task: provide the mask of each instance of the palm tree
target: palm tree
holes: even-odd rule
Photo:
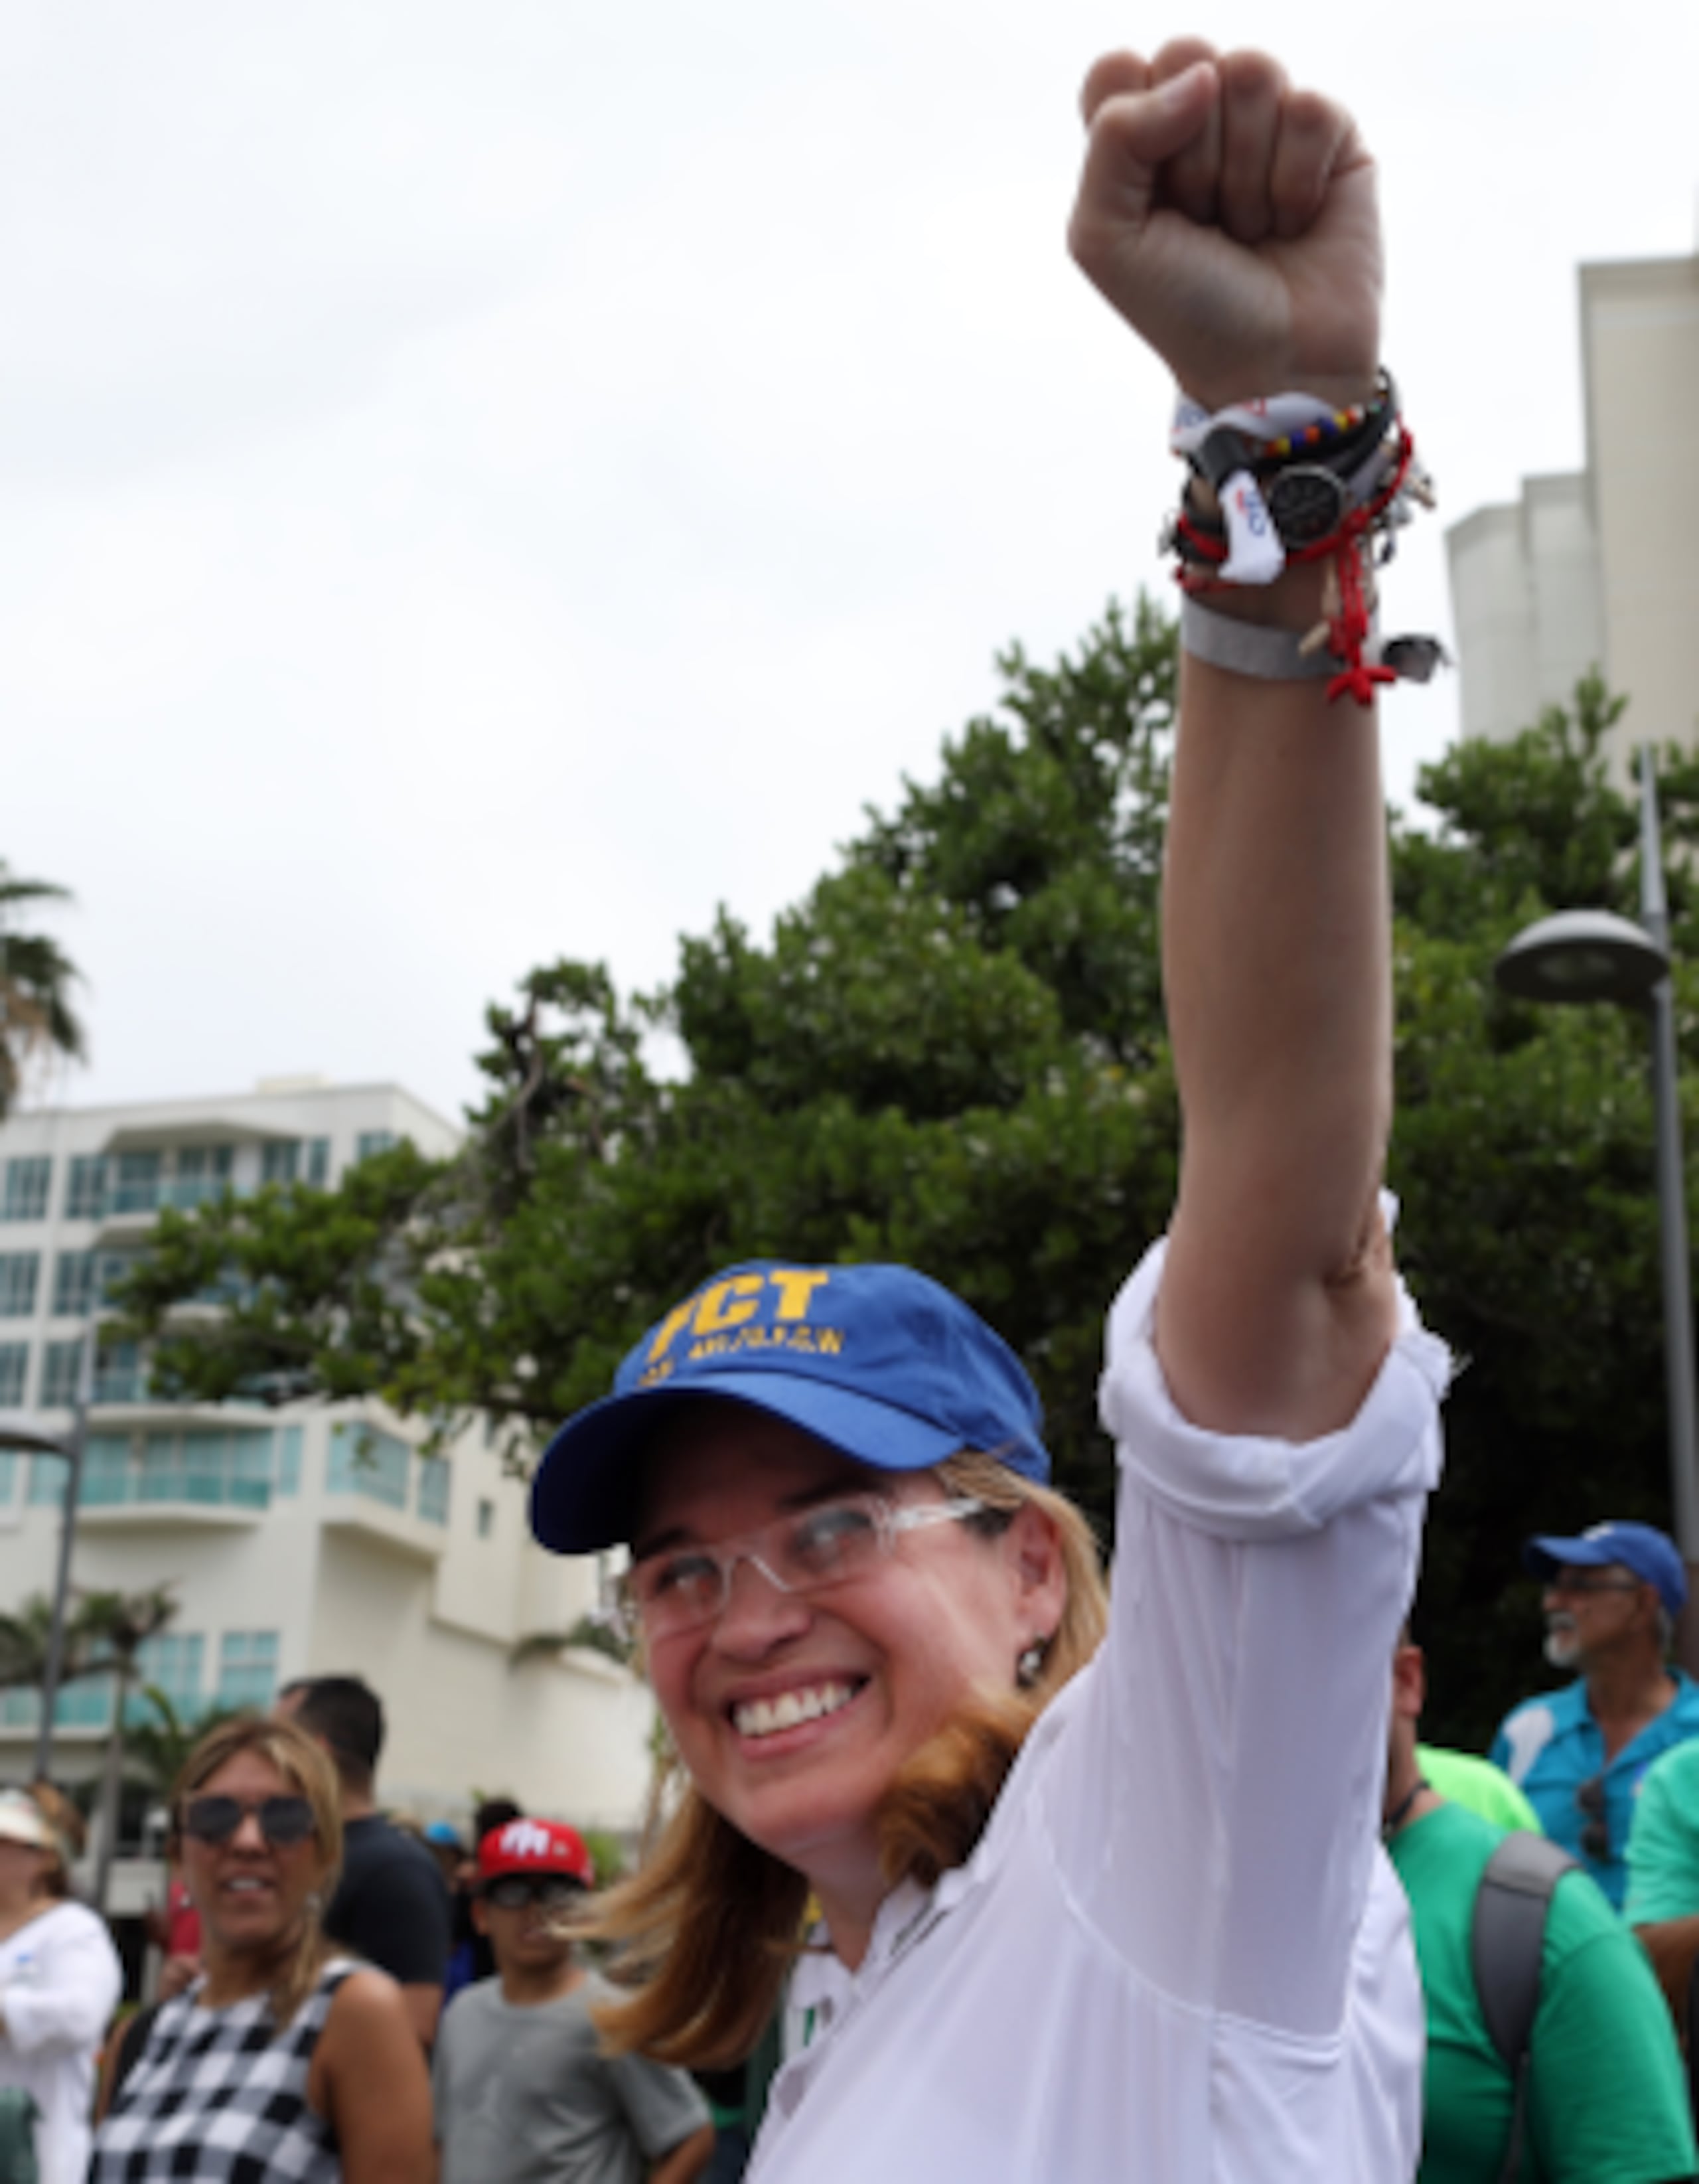
[[[128,1693],[136,1677],[137,1657],[142,1646],[164,1630],[177,1612],[175,1588],[168,1583],[134,1595],[114,1591],[80,1593],[75,1621],[89,1659],[109,1670],[114,1682],[113,1707],[104,1755],[97,1807],[98,1836],[93,1899],[95,1908],[103,1911],[118,1831],[125,1736],[124,1719]]]
[[[139,1696],[153,1716],[129,1722],[125,1730],[125,1751],[130,1762],[164,1797],[169,1796],[191,1752],[202,1737],[243,1709],[215,1706],[187,1719],[181,1713],[166,1692],[152,1684],[142,1686]]]
[[[54,1054],[77,1061],[85,1058],[86,1043],[82,1026],[70,1006],[69,989],[80,974],[56,942],[42,933],[10,930],[12,906],[47,900],[70,900],[69,891],[52,883],[14,878],[0,861],[0,1120],[9,1112],[31,1063]]]

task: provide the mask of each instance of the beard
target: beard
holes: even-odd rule
[[[1544,1658],[1550,1665],[1561,1669],[1573,1669],[1577,1665],[1581,1650],[1579,1634],[1568,1618],[1556,1618],[1548,1624],[1543,1646]]]

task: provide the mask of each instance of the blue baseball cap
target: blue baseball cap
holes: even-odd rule
[[[933,1280],[900,1265],[800,1266],[781,1261],[748,1261],[718,1273],[657,1322],[622,1360],[610,1395],[570,1418],[549,1443],[532,1485],[531,1523],[539,1542],[560,1553],[590,1552],[632,1538],[641,1449],[667,1412],[683,1399],[705,1397],[744,1404],[788,1422],[849,1457],[878,1469],[899,1473],[927,1468],[966,1449],[992,1454],[1022,1476],[1043,1484],[1051,1473],[1037,1390],[1013,1351],[968,1306]]]
[[[1657,1589],[1664,1608],[1673,1617],[1680,1613],[1687,1599],[1687,1577],[1682,1557],[1674,1541],[1658,1529],[1631,1520],[1609,1520],[1596,1524],[1577,1537],[1540,1535],[1530,1538],[1523,1547],[1523,1566],[1535,1577],[1549,1580],[1561,1566],[1597,1567],[1620,1564]]]

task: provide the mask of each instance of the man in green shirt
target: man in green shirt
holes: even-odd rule
[[[1540,1998],[1531,2037],[1522,2184],[1677,2184],[1699,2170],[1680,2060],[1659,1989],[1637,1944],[1585,1873],[1564,1875],[1553,1893],[1543,1942]],[[1502,1830],[1429,1788],[1417,1763],[1416,1733],[1425,1685],[1421,1650],[1406,1642],[1395,1653],[1385,1811],[1390,1852],[1409,1898],[1428,2013],[1423,2156],[1418,2184],[1498,2184],[1514,2108],[1512,2078],[1487,2033],[1474,1982],[1470,1949],[1476,1890]]]

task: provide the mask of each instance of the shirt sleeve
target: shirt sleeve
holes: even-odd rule
[[[0,2009],[8,2042],[21,2056],[53,2049],[88,2050],[98,2046],[120,1996],[123,1979],[119,1961],[103,1925],[90,1913],[74,1919],[54,1915],[54,1931],[43,1936],[33,1979],[7,1983],[0,1991]]]
[[[629,2053],[610,2059],[608,2066],[621,2103],[643,2155],[651,2163],[659,2161],[710,2120],[707,2103],[687,2072]]]
[[[1543,1968],[1542,1996],[1531,2040],[1529,2131],[1542,2175],[1554,2184],[1663,2184],[1692,2176],[1699,2164],[1682,2066],[1668,2008],[1642,1951],[1585,1875],[1565,1878],[1553,1899]]]
[[[1143,1262],[1111,1312],[1100,1405],[1121,1467],[1110,1638],[1070,1713],[1041,1795],[1056,1857],[1074,1898],[1110,1945],[1170,1997],[1306,2036],[1339,2031],[1378,1841],[1392,1646],[1412,1591],[1423,1508],[1440,1467],[1437,1407],[1450,1374],[1445,1346],[1423,1331],[1401,1291],[1398,1334],[1355,1418],[1342,1430],[1306,1443],[1204,1432],[1183,1418],[1166,1388],[1152,1340],[1163,1246]]]
[[[1693,1758],[1691,1747],[1679,1746],[1649,1769],[1641,1782],[1626,1850],[1628,1886],[1624,1915],[1629,1925],[1651,1925],[1699,1914],[1699,1818],[1689,1808]]]

